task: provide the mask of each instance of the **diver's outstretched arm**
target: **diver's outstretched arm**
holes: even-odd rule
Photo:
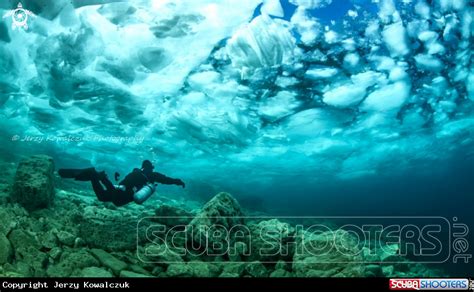
[[[154,172],[153,171],[152,178],[151,176],[152,181],[156,183],[166,184],[173,185],[171,184],[182,186],[183,188],[185,187],[185,183],[180,179],[176,179],[174,178],[168,177],[160,173]]]

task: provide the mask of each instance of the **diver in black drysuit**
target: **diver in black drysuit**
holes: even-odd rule
[[[138,204],[140,204],[150,196],[154,191],[154,189],[144,198],[137,198],[137,195],[140,190],[149,186],[152,187],[156,183],[182,186],[184,188],[185,184],[182,180],[171,178],[157,172],[153,172],[154,167],[149,160],[143,161],[141,169],[136,168],[121,181],[120,181],[118,186],[114,186],[107,176],[104,171],[98,173],[95,168],[77,169],[59,169],[58,174],[63,178],[73,178],[79,181],[91,181],[93,189],[99,200],[103,202],[111,202],[117,206],[122,206],[134,201]]]

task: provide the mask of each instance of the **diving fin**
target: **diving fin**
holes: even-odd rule
[[[59,169],[58,172],[59,176],[63,178],[72,178],[79,181],[89,181],[94,178],[97,178],[98,173],[97,172],[94,167],[90,167],[92,168],[80,169]]]

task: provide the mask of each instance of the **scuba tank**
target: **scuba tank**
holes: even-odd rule
[[[155,191],[156,189],[156,185],[151,183],[148,183],[144,186],[134,194],[134,199],[135,203],[140,204],[141,204],[147,200]]]

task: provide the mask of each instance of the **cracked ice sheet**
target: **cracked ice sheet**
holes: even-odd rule
[[[404,75],[435,66],[419,68],[428,59],[416,58],[418,51],[407,51],[407,46],[415,38],[429,42],[431,36],[414,34],[407,43],[396,41],[378,44],[385,50],[374,51],[368,55],[361,55],[362,63],[370,64],[351,76],[343,76],[343,70],[336,64],[326,64],[322,67],[310,66],[298,75],[280,75],[277,83],[283,88],[264,96],[258,95],[258,88],[247,88],[251,93],[238,91],[239,78],[226,66],[200,68],[215,44],[208,40],[208,34],[216,42],[220,40],[217,35],[234,35],[238,28],[245,27],[253,8],[242,8],[248,15],[239,15],[239,24],[214,30],[211,14],[202,7],[181,7],[180,1],[176,6],[153,6],[157,19],[149,19],[149,6],[137,3],[139,20],[126,18],[117,26],[113,25],[92,6],[79,10],[80,18],[92,28],[96,28],[104,39],[106,51],[99,53],[116,56],[121,61],[136,53],[136,48],[157,47],[164,49],[166,60],[163,64],[149,64],[151,72],[139,74],[131,88],[139,101],[146,105],[143,116],[136,116],[145,120],[140,126],[122,124],[121,133],[142,135],[147,137],[145,145],[121,149],[119,162],[114,154],[118,152],[116,145],[78,145],[83,148],[67,149],[68,153],[77,156],[92,153],[92,164],[111,161],[124,165],[150,154],[171,173],[175,170],[188,177],[198,173],[204,177],[244,170],[256,180],[267,180],[266,175],[297,174],[303,168],[319,175],[323,172],[346,179],[378,172],[378,166],[391,162],[409,163],[406,158],[412,157],[431,158],[428,153],[444,153],[443,147],[436,151],[430,146],[431,136],[420,137],[417,132],[426,124],[427,118],[419,109],[420,105],[412,102],[413,95],[429,85],[436,70],[427,70],[421,75],[429,77],[427,82]],[[461,105],[470,105],[460,96],[459,113],[452,122],[436,124],[433,130],[444,145],[458,146],[458,137],[468,142],[472,121],[468,118],[472,111],[461,112]],[[61,104],[66,108],[62,114],[70,120],[60,126],[69,127],[80,125],[89,130],[88,123],[110,122],[112,116],[106,107],[86,111],[77,104]],[[312,96],[311,103],[321,97],[326,106],[308,104],[309,96],[296,85],[299,81],[295,76],[311,84],[325,83],[324,90]],[[374,27],[377,35],[383,32],[390,41],[390,35],[406,31],[398,20],[395,25],[388,21]],[[467,97],[473,100],[473,69],[464,68],[462,84],[466,84]],[[97,78],[106,83],[110,80],[120,82],[92,66],[83,72]],[[30,132],[39,131],[29,124],[27,106],[22,106],[19,114]],[[40,107],[33,107],[29,113],[40,121],[47,105],[40,102]],[[280,43],[265,41],[258,51],[271,54],[274,47]],[[420,56],[428,56],[440,48],[430,46],[423,49]],[[412,64],[406,74],[399,66],[401,58]],[[261,116],[276,124],[260,128],[259,121]],[[383,14],[394,19],[396,12],[389,9]],[[316,22],[302,27],[312,31],[317,28]],[[439,89],[440,97],[448,99],[445,89]],[[257,32],[269,31],[264,22]],[[6,103],[8,109],[15,109],[10,98]],[[232,18],[241,12],[229,11],[228,16]],[[197,72],[192,74],[184,81],[190,70],[196,68]],[[311,35],[305,42],[319,41]],[[104,127],[96,126],[94,131],[105,131]],[[271,35],[276,37],[281,30],[275,29]],[[183,83],[186,89],[176,93]],[[405,112],[403,107],[406,102],[410,107]],[[440,110],[441,106],[433,103],[433,108]],[[300,24],[304,19],[291,18]],[[349,37],[342,32],[341,39]],[[159,97],[170,94],[166,100]],[[341,47],[338,43],[327,46]],[[196,16],[202,12],[204,18]],[[221,8],[219,1],[216,7]]]
[[[144,1],[145,5],[136,5],[137,10],[136,14],[143,22],[129,24],[120,29],[108,21],[98,12],[96,7],[89,6],[78,9],[81,17],[99,32],[103,40],[107,45],[105,54],[110,54],[120,59],[137,53],[138,48],[157,47],[164,50],[163,54],[168,60],[164,63],[169,64],[159,71],[148,74],[139,82],[135,82],[130,89],[133,94],[144,97],[170,95],[176,93],[182,86],[185,78],[192,69],[204,61],[209,55],[214,46],[221,40],[231,35],[241,25],[251,19],[254,8],[262,2],[258,0],[231,0],[219,1],[205,0],[197,2],[167,0],[169,1]],[[166,35],[166,31],[171,29],[173,25],[180,26],[183,33],[170,36]]]

